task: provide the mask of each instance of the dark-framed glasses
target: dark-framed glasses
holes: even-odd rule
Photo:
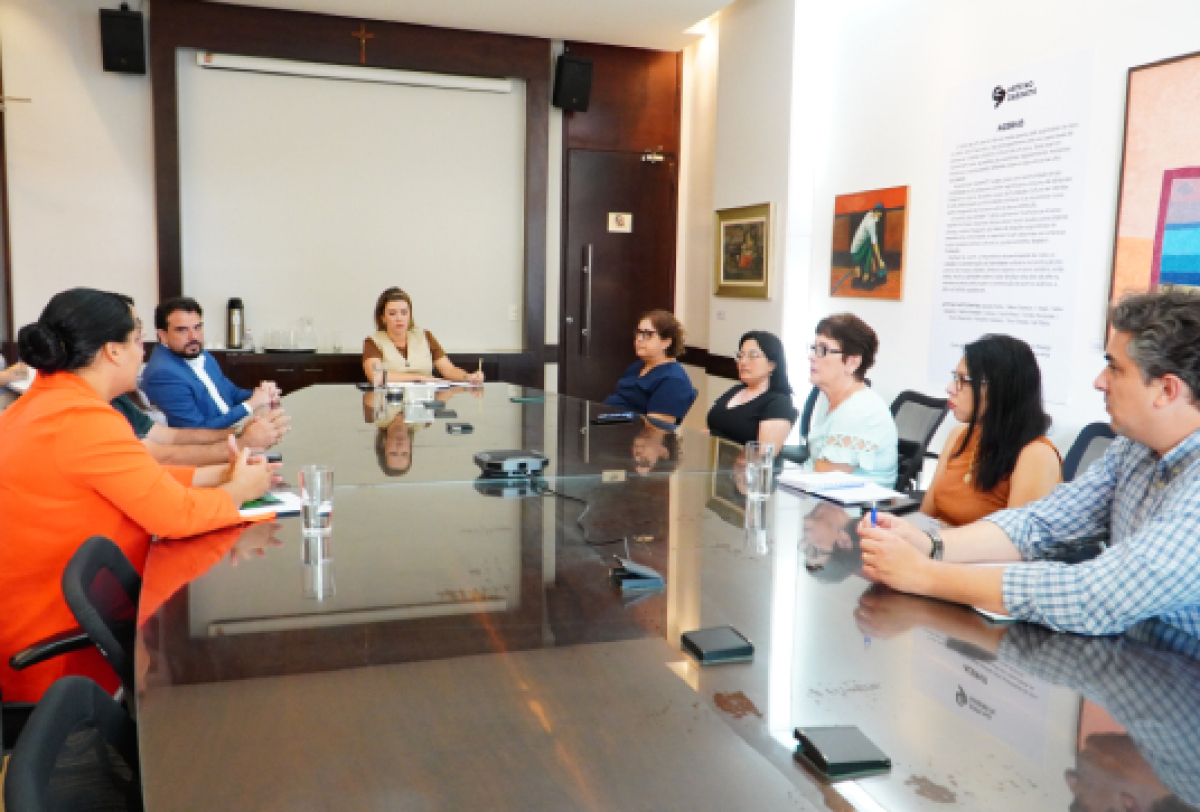
[[[640,340],[648,340],[659,334],[654,330],[642,330],[640,329],[635,331],[635,339]]]
[[[833,348],[823,345],[813,344],[808,347],[810,356],[823,358],[830,354],[843,354],[842,350]]]
[[[951,386],[956,393],[962,391],[964,385],[970,384],[972,381],[971,377],[961,375],[955,370],[951,372]]]

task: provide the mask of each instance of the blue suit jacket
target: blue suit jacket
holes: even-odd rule
[[[157,345],[141,375],[141,388],[151,402],[164,412],[171,427],[190,428],[227,428],[247,416],[246,410],[240,405],[252,395],[251,391],[237,387],[224,376],[215,360],[207,352],[203,352],[204,368],[229,408],[223,415],[205,385],[186,362],[162,345]]]

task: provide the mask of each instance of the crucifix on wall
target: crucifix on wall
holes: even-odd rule
[[[366,65],[366,52],[367,40],[375,37],[374,33],[368,33],[366,29],[365,23],[361,23],[359,31],[350,33],[352,37],[359,39],[360,43],[360,64]]]

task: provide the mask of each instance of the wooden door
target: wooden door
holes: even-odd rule
[[[653,308],[673,309],[674,301],[677,166],[674,155],[664,155],[662,161],[646,161],[642,153],[572,149],[568,154],[560,342],[559,392],[598,402],[614,391],[621,372],[634,361],[634,334],[639,315]],[[610,230],[610,214],[628,217],[629,232]]]

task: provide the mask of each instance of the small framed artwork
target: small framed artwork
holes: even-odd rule
[[[836,297],[902,300],[905,256],[908,186],[836,196],[835,203],[831,260],[830,295]]]
[[[726,297],[769,299],[769,256],[771,221],[771,203],[716,211],[716,237],[714,295]]]
[[[737,444],[714,437],[709,439],[709,468],[711,475],[706,506],[727,522],[740,527],[744,520],[746,499],[744,493],[744,479],[740,491],[737,479],[739,471],[739,457],[743,463],[740,467],[744,472],[744,448]]]

